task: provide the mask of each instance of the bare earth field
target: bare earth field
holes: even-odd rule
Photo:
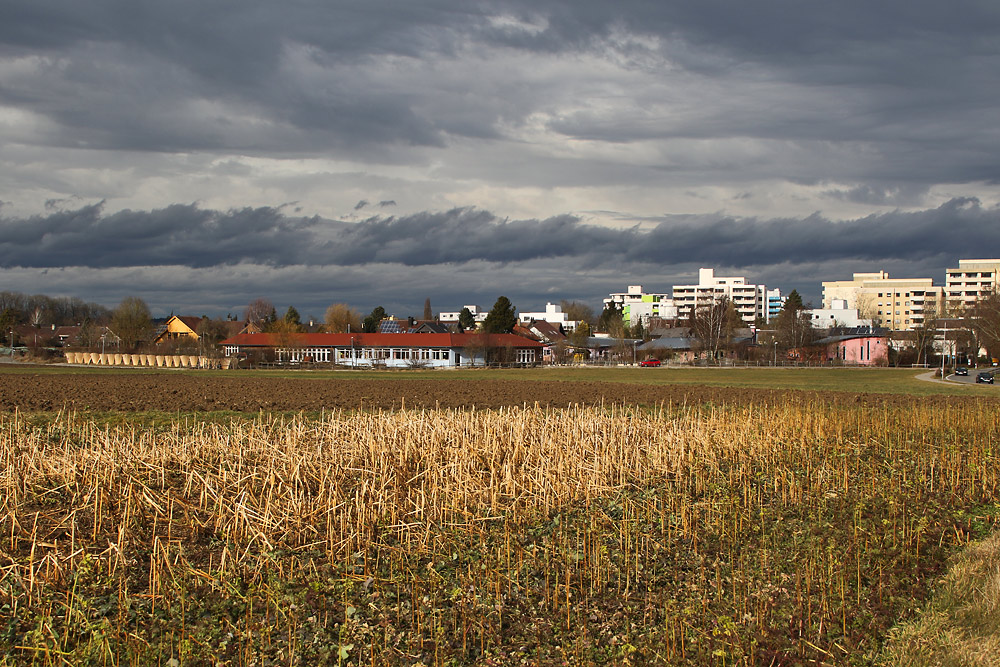
[[[931,402],[944,405],[962,400],[945,396],[917,397],[883,394],[682,385],[657,385],[586,381],[525,381],[505,379],[454,380],[424,378],[402,379],[304,379],[271,377],[261,374],[234,376],[138,373],[93,374],[20,372],[0,374],[0,411],[33,412],[63,410],[134,412],[150,411],[187,412],[224,411],[249,412],[314,411],[337,409],[453,408],[466,407],[490,408],[539,404],[550,407],[609,404],[653,405],[686,403],[747,404],[771,404],[793,397],[837,403],[910,404]]]

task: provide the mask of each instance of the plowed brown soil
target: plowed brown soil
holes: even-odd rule
[[[623,403],[654,406],[662,403],[773,404],[790,398],[827,400],[836,402],[905,403],[928,401],[947,403],[956,400],[945,397],[921,398],[889,395],[828,392],[797,392],[761,389],[626,384],[609,382],[531,381],[479,379],[471,380],[416,379],[306,379],[280,378],[254,373],[238,376],[193,376],[182,374],[111,374],[105,375],[9,373],[0,375],[0,411],[53,411],[61,409],[104,411],[164,411],[201,412],[206,411],[271,412],[304,410],[413,407],[418,408],[501,407],[536,403],[557,408],[575,404]]]

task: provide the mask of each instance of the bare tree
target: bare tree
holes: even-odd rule
[[[967,316],[978,345],[986,348],[990,357],[997,358],[1000,354],[1000,293],[987,293],[979,298],[970,310]]]
[[[343,303],[335,303],[328,307],[325,314],[325,319],[326,331],[333,333],[361,332],[362,320],[360,313]]]
[[[937,321],[937,317],[926,317],[921,324],[913,329],[914,339],[914,344],[916,351],[916,364],[927,363],[931,352],[934,340],[938,332]]]
[[[258,326],[262,330],[266,329],[270,323],[276,319],[276,312],[273,303],[264,297],[260,297],[250,302],[245,310],[244,321]]]
[[[865,292],[859,292],[856,297],[855,303],[858,313],[858,319],[867,320],[874,325],[878,323],[878,313],[874,294]]]
[[[211,319],[207,317],[203,317],[197,327],[196,332],[199,338],[200,351],[203,355],[214,358],[222,355],[218,343],[228,337],[228,329],[225,321],[218,319]]]
[[[741,318],[730,300],[726,297],[722,297],[712,302],[702,305],[692,311],[689,318],[690,336],[695,343],[694,347],[698,350],[706,353],[710,359],[717,359],[723,351],[729,349],[735,332],[742,322]]]
[[[142,342],[147,340],[152,330],[150,312],[148,306],[140,297],[126,297],[112,313],[111,329],[120,338],[123,349],[134,349]]]
[[[562,300],[560,304],[562,312],[566,314],[569,321],[576,321],[585,322],[591,325],[595,323],[596,319],[593,308],[586,304],[576,301]]]
[[[486,364],[488,352],[488,346],[484,335],[478,334],[471,334],[464,344],[463,351],[469,361],[469,364],[473,366]]]
[[[425,301],[423,311],[423,319],[426,321],[430,321],[434,319],[431,304],[429,296]]]

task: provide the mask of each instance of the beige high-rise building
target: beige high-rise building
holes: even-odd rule
[[[875,326],[885,327],[894,330],[908,330],[921,326],[927,317],[934,317],[941,313],[943,288],[939,286],[934,286],[932,278],[898,279],[889,278],[888,272],[881,271],[872,273],[855,273],[852,280],[823,282],[824,308],[832,308],[835,300],[847,301],[847,308],[858,310],[858,316],[862,319],[871,320]]]
[[[949,268],[946,273],[945,290],[947,299],[952,310],[959,311],[974,305],[976,300],[987,293],[997,293],[1000,289],[1000,282],[998,278],[1000,274],[1000,259],[959,259],[959,268],[955,269]]]

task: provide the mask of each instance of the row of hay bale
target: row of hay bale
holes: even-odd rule
[[[231,361],[229,358],[217,359],[195,355],[124,354],[112,353],[77,352],[69,351],[65,353],[69,364],[89,365],[162,367],[173,368],[216,368],[229,369]]]

